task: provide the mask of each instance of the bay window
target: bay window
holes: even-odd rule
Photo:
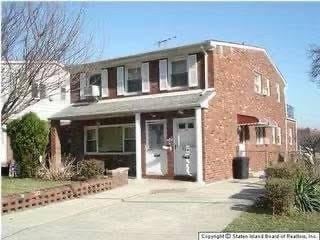
[[[107,125],[103,126],[85,127],[85,152],[88,153],[114,154],[121,153],[131,153],[135,152],[135,130],[134,126],[130,125]]]

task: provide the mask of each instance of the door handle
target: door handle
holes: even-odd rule
[[[160,157],[160,154],[154,154],[154,157]]]

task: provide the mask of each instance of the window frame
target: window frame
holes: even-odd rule
[[[263,78],[261,73],[257,72],[254,72],[254,92],[257,94],[261,95],[263,94],[263,90],[262,81],[263,83],[262,78]],[[259,91],[256,91],[256,83],[257,77],[260,77]]]
[[[264,127],[257,126],[256,128],[255,126],[256,138],[256,145],[262,145],[266,144],[265,138],[266,134],[266,128]],[[260,136],[262,133],[262,137]]]
[[[276,92],[277,96],[276,94],[277,100],[277,102],[280,103],[281,101],[281,95],[280,84],[278,83],[276,83]]]
[[[125,128],[135,128],[135,124],[133,123],[129,123],[131,124],[116,124],[104,125],[84,126],[84,154],[87,155],[125,155],[136,154],[136,152],[127,152],[123,151],[125,150],[124,143],[125,145]],[[98,133],[99,135],[99,128],[107,128],[109,127],[121,127],[122,129],[122,152],[99,152],[99,138]],[[96,152],[88,152],[87,149],[87,130],[91,130],[94,129],[96,130]]]
[[[289,128],[289,135],[288,133],[289,139],[289,145],[293,145],[293,129],[291,128]]]
[[[142,78],[142,62],[140,62],[138,63],[126,64],[124,67],[124,76],[125,74],[124,81],[124,94],[125,96],[132,95],[136,95],[142,93],[142,83],[143,85]],[[129,75],[128,70],[135,68],[140,68],[140,74],[141,86],[141,90],[139,91],[132,92],[128,92],[128,81],[131,81],[128,78]]]
[[[183,56],[178,56],[170,58],[168,58],[168,86],[169,90],[176,90],[189,88],[189,78],[188,59],[188,55],[181,55]],[[172,64],[173,62],[182,61],[183,59],[186,63],[187,82],[186,86],[178,86],[172,87]]]

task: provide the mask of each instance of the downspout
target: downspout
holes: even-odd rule
[[[204,68],[205,85],[205,89],[208,89],[209,85],[208,87],[208,54],[204,48],[205,47],[201,46],[201,50],[203,51],[205,57],[204,58],[204,66],[205,70]]]
[[[287,116],[287,105],[286,92],[287,86],[285,86],[284,89],[284,99],[285,115],[285,131],[286,131],[285,135],[286,139],[285,150],[285,156],[287,156],[288,152],[288,138],[287,134],[288,136],[287,118],[288,114]]]

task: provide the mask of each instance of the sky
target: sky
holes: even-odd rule
[[[69,4],[70,9],[76,9],[81,5],[85,10],[85,19],[84,24],[85,34],[93,36],[92,46],[96,51],[95,60],[105,59],[158,49],[156,42],[171,37],[176,36],[174,40],[169,41],[166,47],[170,47],[212,39],[244,43],[263,47],[267,50],[287,81],[287,102],[294,106],[296,118],[300,127],[320,128],[320,88],[310,81],[309,73],[311,62],[308,56],[308,50],[314,44],[320,45],[320,3],[277,3],[273,2],[267,3],[188,2],[165,2],[161,3],[151,2],[130,3],[120,2],[105,2],[85,3],[73,2]]]

